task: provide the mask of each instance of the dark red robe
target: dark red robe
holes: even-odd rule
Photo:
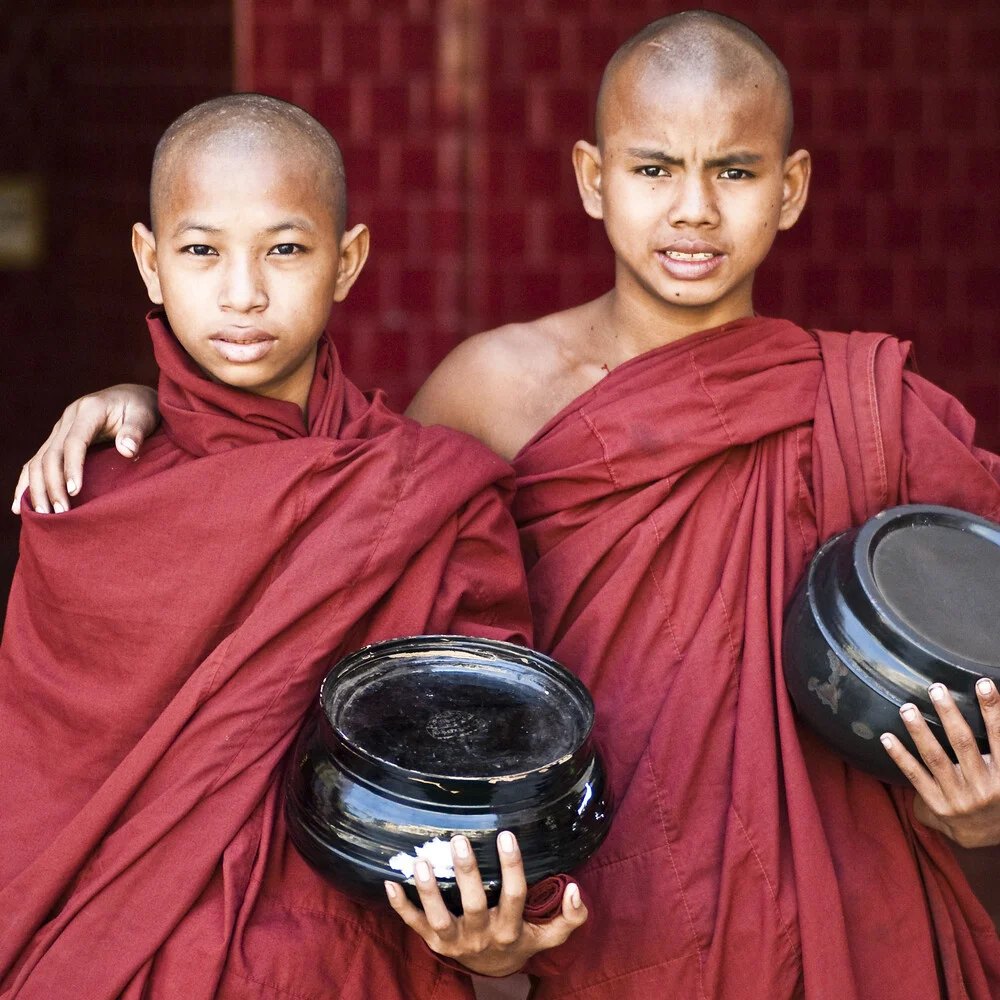
[[[527,563],[538,647],[576,670],[595,696],[599,737],[619,804],[609,840],[579,874],[593,915],[559,955],[562,974],[543,980],[537,997],[697,1000],[886,1000],[988,999],[1000,996],[1000,940],[941,837],[912,820],[912,793],[892,790],[842,763],[795,723],[779,663],[783,610],[818,543],[894,503],[946,503],[1000,520],[1000,460],[972,447],[973,421],[957,402],[905,368],[908,347],[882,334],[810,334],[785,321],[746,319],[666,346],[624,364],[558,414],[514,459],[519,485],[514,507]]]
[[[442,428],[423,428],[365,397],[344,378],[331,343],[322,341],[305,424],[299,407],[238,392],[205,380],[159,319],[149,322],[160,368],[161,428],[133,464],[108,449],[88,461],[85,491],[73,511],[52,517],[25,513],[20,552],[0,656],[0,995],[28,1000],[104,1000],[119,996],[195,1000],[223,997],[337,997],[352,1000],[471,996],[469,979],[439,964],[388,907],[358,907],[328,886],[290,849],[283,831],[280,765],[327,668],[351,647],[392,636],[450,631],[524,640],[529,612],[516,533],[506,505],[512,484],[508,465],[472,439]]]

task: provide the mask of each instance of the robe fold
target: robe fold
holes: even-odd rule
[[[528,571],[537,647],[576,670],[595,696],[596,735],[608,765],[617,805],[609,840],[578,874],[592,917],[553,958],[563,973],[543,980],[536,997],[774,1000],[804,996],[811,1000],[987,1000],[1000,996],[1000,941],[942,837],[913,820],[912,793],[890,788],[847,766],[797,725],[781,675],[782,612],[819,543],[894,503],[934,501],[1000,519],[1000,460],[972,446],[973,421],[957,402],[907,369],[908,346],[882,334],[809,333],[787,322],[753,317],[667,345],[623,364],[551,420],[514,459],[518,487],[514,505]]]
[[[360,644],[400,635],[452,631],[525,642],[531,628],[517,538],[508,507],[512,482],[509,466],[469,437],[440,428],[422,428],[362,395],[342,374],[332,342],[321,340],[306,423],[298,406],[240,392],[205,379],[155,313],[149,323],[161,372],[159,400],[163,423],[134,463],[107,449],[88,459],[85,489],[73,511],[52,517],[25,512],[19,561],[0,650],[0,982],[0,996],[35,1000],[137,998],[342,998],[346,1000],[471,997],[470,980],[437,962],[387,906],[361,907],[337,892],[309,869],[286,840],[282,814],[281,763],[332,662]]]

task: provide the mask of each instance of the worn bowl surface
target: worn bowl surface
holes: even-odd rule
[[[500,890],[500,867],[494,839],[505,828],[518,836],[529,884],[578,866],[598,848],[610,825],[610,799],[604,769],[591,738],[593,703],[581,682],[549,657],[510,643],[457,636],[418,636],[376,643],[338,662],[323,681],[318,708],[300,734],[286,780],[286,812],[291,839],[309,863],[344,890],[356,896],[384,901],[383,880],[402,882],[413,899],[412,866],[418,847],[432,852],[459,832],[469,838],[492,903]],[[458,891],[446,858],[436,875],[447,904],[460,912]]]
[[[985,753],[989,748],[974,684],[983,675],[1000,683],[1000,527],[989,520],[951,508],[927,505],[904,505],[882,512],[855,529],[829,539],[816,553],[786,612],[782,654],[786,683],[798,713],[843,759],[889,783],[907,783],[880,743],[881,733],[893,733],[915,755],[915,748],[899,716],[899,707],[908,701],[916,705],[945,749],[951,749],[926,690],[934,681],[946,684]]]

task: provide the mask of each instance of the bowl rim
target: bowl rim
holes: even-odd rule
[[[343,749],[371,766],[384,770],[386,777],[401,783],[442,786],[460,789],[508,787],[556,774],[576,758],[593,755],[592,735],[595,718],[594,702],[585,685],[565,667],[551,657],[525,646],[503,640],[453,634],[435,633],[386,639],[363,646],[339,660],[324,677],[319,690],[319,704],[321,723]],[[578,701],[584,718],[583,733],[576,746],[561,756],[537,767],[502,775],[464,775],[444,774],[403,767],[354,742],[333,719],[331,707],[335,693],[333,685],[339,684],[354,673],[363,671],[379,660],[386,658],[403,644],[408,652],[454,651],[455,646],[472,647],[485,662],[511,659],[530,670],[534,670],[559,684]]]
[[[976,677],[991,676],[1000,681],[1000,664],[985,663],[940,645],[931,638],[920,634],[895,610],[877,582],[873,562],[879,542],[891,533],[923,521],[929,524],[951,527],[970,532],[990,541],[1000,549],[1000,526],[984,517],[943,505],[907,504],[892,507],[873,515],[860,526],[852,545],[853,563],[858,582],[870,606],[882,620],[908,644],[923,655],[958,673]]]

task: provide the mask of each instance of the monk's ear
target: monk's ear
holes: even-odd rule
[[[358,224],[342,236],[340,243],[340,257],[333,301],[341,302],[345,299],[367,260],[370,243],[370,232],[364,224]]]
[[[155,235],[142,223],[136,223],[132,230],[132,248],[140,274],[146,286],[149,298],[155,304],[163,304],[163,298],[158,271]]]
[[[791,228],[799,218],[806,204],[811,173],[811,157],[807,150],[800,149],[785,158],[783,170],[783,182],[781,210],[778,225],[778,230],[786,230]]]
[[[602,182],[602,156],[598,146],[579,140],[573,147],[573,161],[578,187],[584,208],[588,215],[595,219],[603,219]]]

